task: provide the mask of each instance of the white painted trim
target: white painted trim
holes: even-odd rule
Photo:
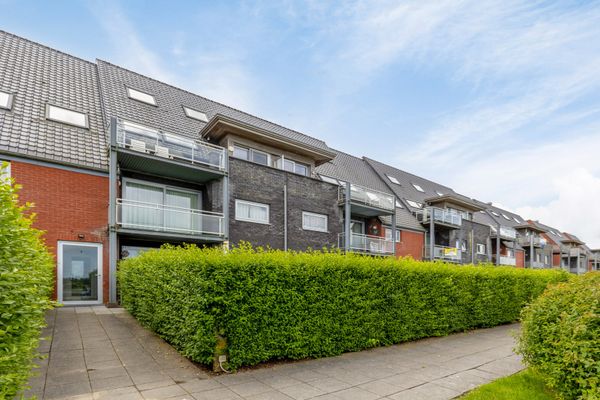
[[[57,251],[57,301],[65,305],[82,305],[103,304],[103,281],[102,277],[103,273],[103,246],[101,243],[89,242],[58,241]],[[98,273],[97,277],[98,281],[98,300],[94,301],[68,301],[64,302],[62,298],[63,294],[63,267],[62,263],[63,253],[63,245],[70,245],[86,247],[96,247],[98,250]]]

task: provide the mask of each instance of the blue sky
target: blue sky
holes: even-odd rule
[[[62,1],[56,2],[0,0],[0,28],[87,59],[102,58],[325,140],[333,148],[374,158],[449,186],[466,195],[494,203],[577,235],[595,247],[600,247],[600,65],[600,4],[596,2],[566,1],[558,2],[495,0],[371,2],[272,1],[222,2]]]

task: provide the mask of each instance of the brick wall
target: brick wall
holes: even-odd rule
[[[519,268],[524,268],[525,266],[525,254],[523,250],[517,250],[515,251],[516,263],[516,267]]]
[[[402,230],[400,236],[401,241],[396,244],[396,255],[400,257],[410,256],[418,261],[422,259],[424,244],[424,233],[404,230]]]
[[[22,188],[20,192],[20,199],[22,203],[31,202],[35,204],[33,210],[37,215],[34,227],[46,231],[44,239],[51,252],[56,256],[57,243],[62,240],[69,241],[102,243],[103,247],[103,298],[106,303],[108,299],[108,234],[107,230],[108,210],[108,178],[104,177],[27,163],[12,161],[11,166],[11,175]]]

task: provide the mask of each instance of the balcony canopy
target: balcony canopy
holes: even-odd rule
[[[468,211],[475,212],[484,210],[484,208],[474,202],[470,199],[466,197],[457,194],[449,193],[441,196],[430,197],[425,199],[426,203],[433,206],[453,205],[460,208]]]

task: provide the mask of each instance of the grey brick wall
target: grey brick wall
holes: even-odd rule
[[[490,230],[489,226],[480,224],[475,222],[463,219],[462,225],[461,229],[451,231],[450,236],[450,240],[451,246],[455,246],[456,240],[466,241],[466,249],[468,250],[462,252],[462,263],[473,263],[488,262],[488,255],[478,255],[476,252],[476,243],[485,244],[488,251],[489,251],[489,236]],[[471,237],[471,230],[473,234]]]
[[[337,204],[337,186],[314,179],[236,159],[231,158],[229,171],[230,181],[230,223],[229,227],[231,244],[235,244],[242,240],[250,242],[255,246],[268,246],[279,249],[284,248],[284,185],[287,185],[288,197],[288,248],[294,250],[319,249],[325,246],[337,246],[337,237],[342,228],[340,210]],[[237,199],[267,204],[270,206],[269,225],[235,220],[235,199]],[[328,233],[302,230],[302,211],[324,214],[328,215]],[[212,207],[219,208],[218,193],[213,193]]]

